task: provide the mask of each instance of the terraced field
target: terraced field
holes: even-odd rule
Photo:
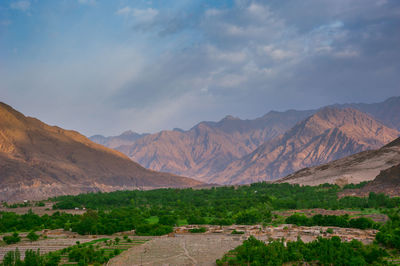
[[[109,261],[108,265],[122,266],[131,265],[213,265],[216,259],[221,257],[228,251],[242,243],[243,239],[241,236],[211,234],[205,235],[188,235],[177,235],[174,237],[163,237],[155,238],[143,245],[134,247]]]
[[[21,258],[23,259],[26,250],[33,250],[35,251],[39,249],[41,254],[49,253],[50,252],[60,250],[76,244],[76,241],[79,241],[80,243],[84,243],[92,241],[93,239],[86,237],[79,238],[51,238],[39,240],[34,242],[24,241],[19,243],[6,246],[0,246],[0,261],[2,260],[5,254],[9,251],[14,251],[17,247],[21,254]]]

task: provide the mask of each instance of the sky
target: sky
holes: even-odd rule
[[[378,102],[400,94],[400,0],[268,0],[262,1],[240,0],[235,1],[221,0],[150,0],[112,0],[0,0],[0,101],[7,103],[27,115],[35,117],[49,124],[79,131],[88,136],[96,134],[117,135],[126,130],[141,132],[154,132],[165,129],[179,128],[188,129],[202,120],[217,121],[229,114],[243,119],[259,117],[271,110],[310,109],[334,103]]]

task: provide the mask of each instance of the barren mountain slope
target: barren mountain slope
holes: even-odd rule
[[[181,131],[177,130],[169,131],[163,131],[140,138],[132,145],[127,145],[116,148],[120,151],[126,154],[142,165],[148,168],[159,171],[164,171],[199,179],[197,180],[207,181],[209,176],[223,169],[234,160],[239,158],[251,152],[264,142],[283,133],[295,124],[310,115],[314,111],[287,111],[285,112],[271,112],[260,118],[253,120],[243,120],[229,116],[218,122],[204,122],[200,123],[188,131]]]
[[[342,192],[340,196],[368,196],[370,192],[380,193],[384,193],[388,195],[393,196],[400,197],[400,164],[391,167],[385,170],[382,170],[371,183],[369,183],[365,186],[359,189],[346,190]]]
[[[356,183],[373,180],[379,173],[381,171],[400,163],[400,137],[394,141],[386,145],[379,149],[366,151],[349,156],[329,163],[314,167],[303,169],[276,181],[278,183],[287,183],[307,185],[317,185],[325,183],[335,183],[339,184]]]
[[[342,109],[327,107],[299,123],[283,135],[265,143],[255,150],[255,151],[232,163],[220,173],[217,173],[208,181],[221,184],[242,184],[268,180],[273,180],[291,173],[302,168],[324,163],[344,157],[362,151],[378,148],[399,136],[399,132],[393,129],[388,128],[370,116],[359,111],[350,108]]]
[[[182,187],[198,185],[198,181],[165,173],[160,173],[145,169],[121,153],[102,146],[93,142],[76,132],[46,125],[37,119],[26,117],[5,104],[0,103],[0,200],[41,199],[62,194],[74,194],[91,191],[109,191],[121,189],[169,187]]]

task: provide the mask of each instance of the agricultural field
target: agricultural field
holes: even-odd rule
[[[242,236],[237,236],[221,234],[197,235],[193,234],[184,234],[173,237],[168,237],[156,238],[143,245],[134,247],[109,261],[108,265],[122,266],[127,265],[214,265],[216,260],[224,255],[229,250],[241,244],[243,240]]]
[[[81,235],[61,230],[47,230],[44,232],[37,232],[37,234],[41,236],[39,240],[33,241],[26,239],[26,233],[20,233],[21,241],[16,244],[6,245],[0,246],[0,262],[4,260],[7,253],[18,251],[20,254],[20,260],[25,260],[25,252],[30,250],[37,251],[40,255],[45,256],[49,254],[59,258],[58,265],[75,264],[84,261],[84,265],[89,262],[88,260],[87,254],[93,253],[94,260],[90,262],[106,262],[110,259],[135,246],[142,245],[152,238],[146,237],[134,236],[130,231],[123,234],[118,234],[110,236],[103,236],[99,235],[95,236]]]
[[[270,226],[254,225],[252,226],[205,226],[207,232],[200,234],[192,234],[188,232],[192,228],[197,228],[200,226],[184,226],[175,228],[175,231],[184,232],[171,235],[164,237],[154,238],[143,245],[134,247],[111,260],[108,265],[197,265],[215,265],[215,261],[220,258],[228,251],[235,248],[240,245],[251,236],[253,236],[262,241],[267,242],[284,238],[288,241],[295,241],[299,237],[306,243],[311,242],[321,236],[327,238],[334,236],[338,236],[344,241],[350,241],[355,238],[365,244],[373,243],[377,230],[365,230],[331,227],[300,227],[289,225],[283,225],[276,227]],[[243,234],[232,234],[234,230]],[[332,229],[332,233],[327,233],[328,229]]]
[[[148,191],[122,191],[107,193],[93,193],[53,198],[38,203],[32,202],[11,205],[4,204],[0,216],[0,256],[7,262],[14,256],[17,248],[23,260],[26,250],[40,251],[35,253],[28,252],[29,257],[46,262],[38,265],[60,265],[67,264],[92,265],[138,265],[142,264],[153,265],[215,265],[217,260],[222,265],[242,252],[242,245],[261,250],[285,247],[286,243],[312,252],[317,245],[332,245],[348,251],[360,248],[360,254],[378,254],[379,262],[397,261],[399,247],[398,236],[400,225],[399,211],[400,199],[372,193],[367,198],[347,197],[340,198],[336,195],[344,189],[334,185],[324,185],[313,187],[283,184],[258,183],[247,186],[235,187],[222,187],[196,190],[190,189],[163,189]],[[288,257],[294,255],[293,250],[287,250]],[[359,257],[359,262],[369,258]]]

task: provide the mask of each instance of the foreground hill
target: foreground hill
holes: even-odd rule
[[[396,164],[398,165],[393,166],[388,169],[381,171],[373,181],[360,189],[346,191],[341,195],[352,196],[367,196],[371,192],[380,193],[384,193],[388,195],[393,196],[400,197],[400,164]]]
[[[243,120],[229,116],[218,122],[204,122],[200,123],[188,131],[177,130],[169,131],[162,131],[158,133],[145,136],[137,140],[133,144],[118,147],[117,149],[147,168],[159,171],[163,171],[191,177],[203,181],[207,181],[209,176],[224,169],[231,162],[251,152],[264,142],[281,134],[303,119],[310,115],[314,111],[288,111],[284,112],[271,112],[259,118],[252,120]]]
[[[109,191],[121,189],[170,187],[183,187],[199,185],[198,181],[165,173],[160,173],[145,169],[121,153],[102,146],[91,141],[77,132],[65,130],[58,127],[49,126],[34,118],[26,117],[6,104],[0,103],[0,200],[42,199],[51,196],[66,194],[76,194],[91,191]]]
[[[253,152],[234,162],[221,172],[214,175],[210,182],[222,184],[242,184],[268,180],[273,180],[289,174],[302,168],[317,165],[341,158],[362,151],[378,148],[398,137],[400,133],[396,130],[387,127],[370,116],[357,110],[348,108],[342,109],[326,107],[298,124],[281,136],[265,143],[259,147]]]
[[[359,183],[363,181],[368,181],[372,180],[382,171],[400,163],[400,137],[394,141],[386,145],[379,149],[375,150],[366,151],[328,163],[317,167],[305,168],[284,178],[277,180],[276,183],[287,183],[307,185],[317,185],[325,183],[335,183],[339,184],[354,183]]]

